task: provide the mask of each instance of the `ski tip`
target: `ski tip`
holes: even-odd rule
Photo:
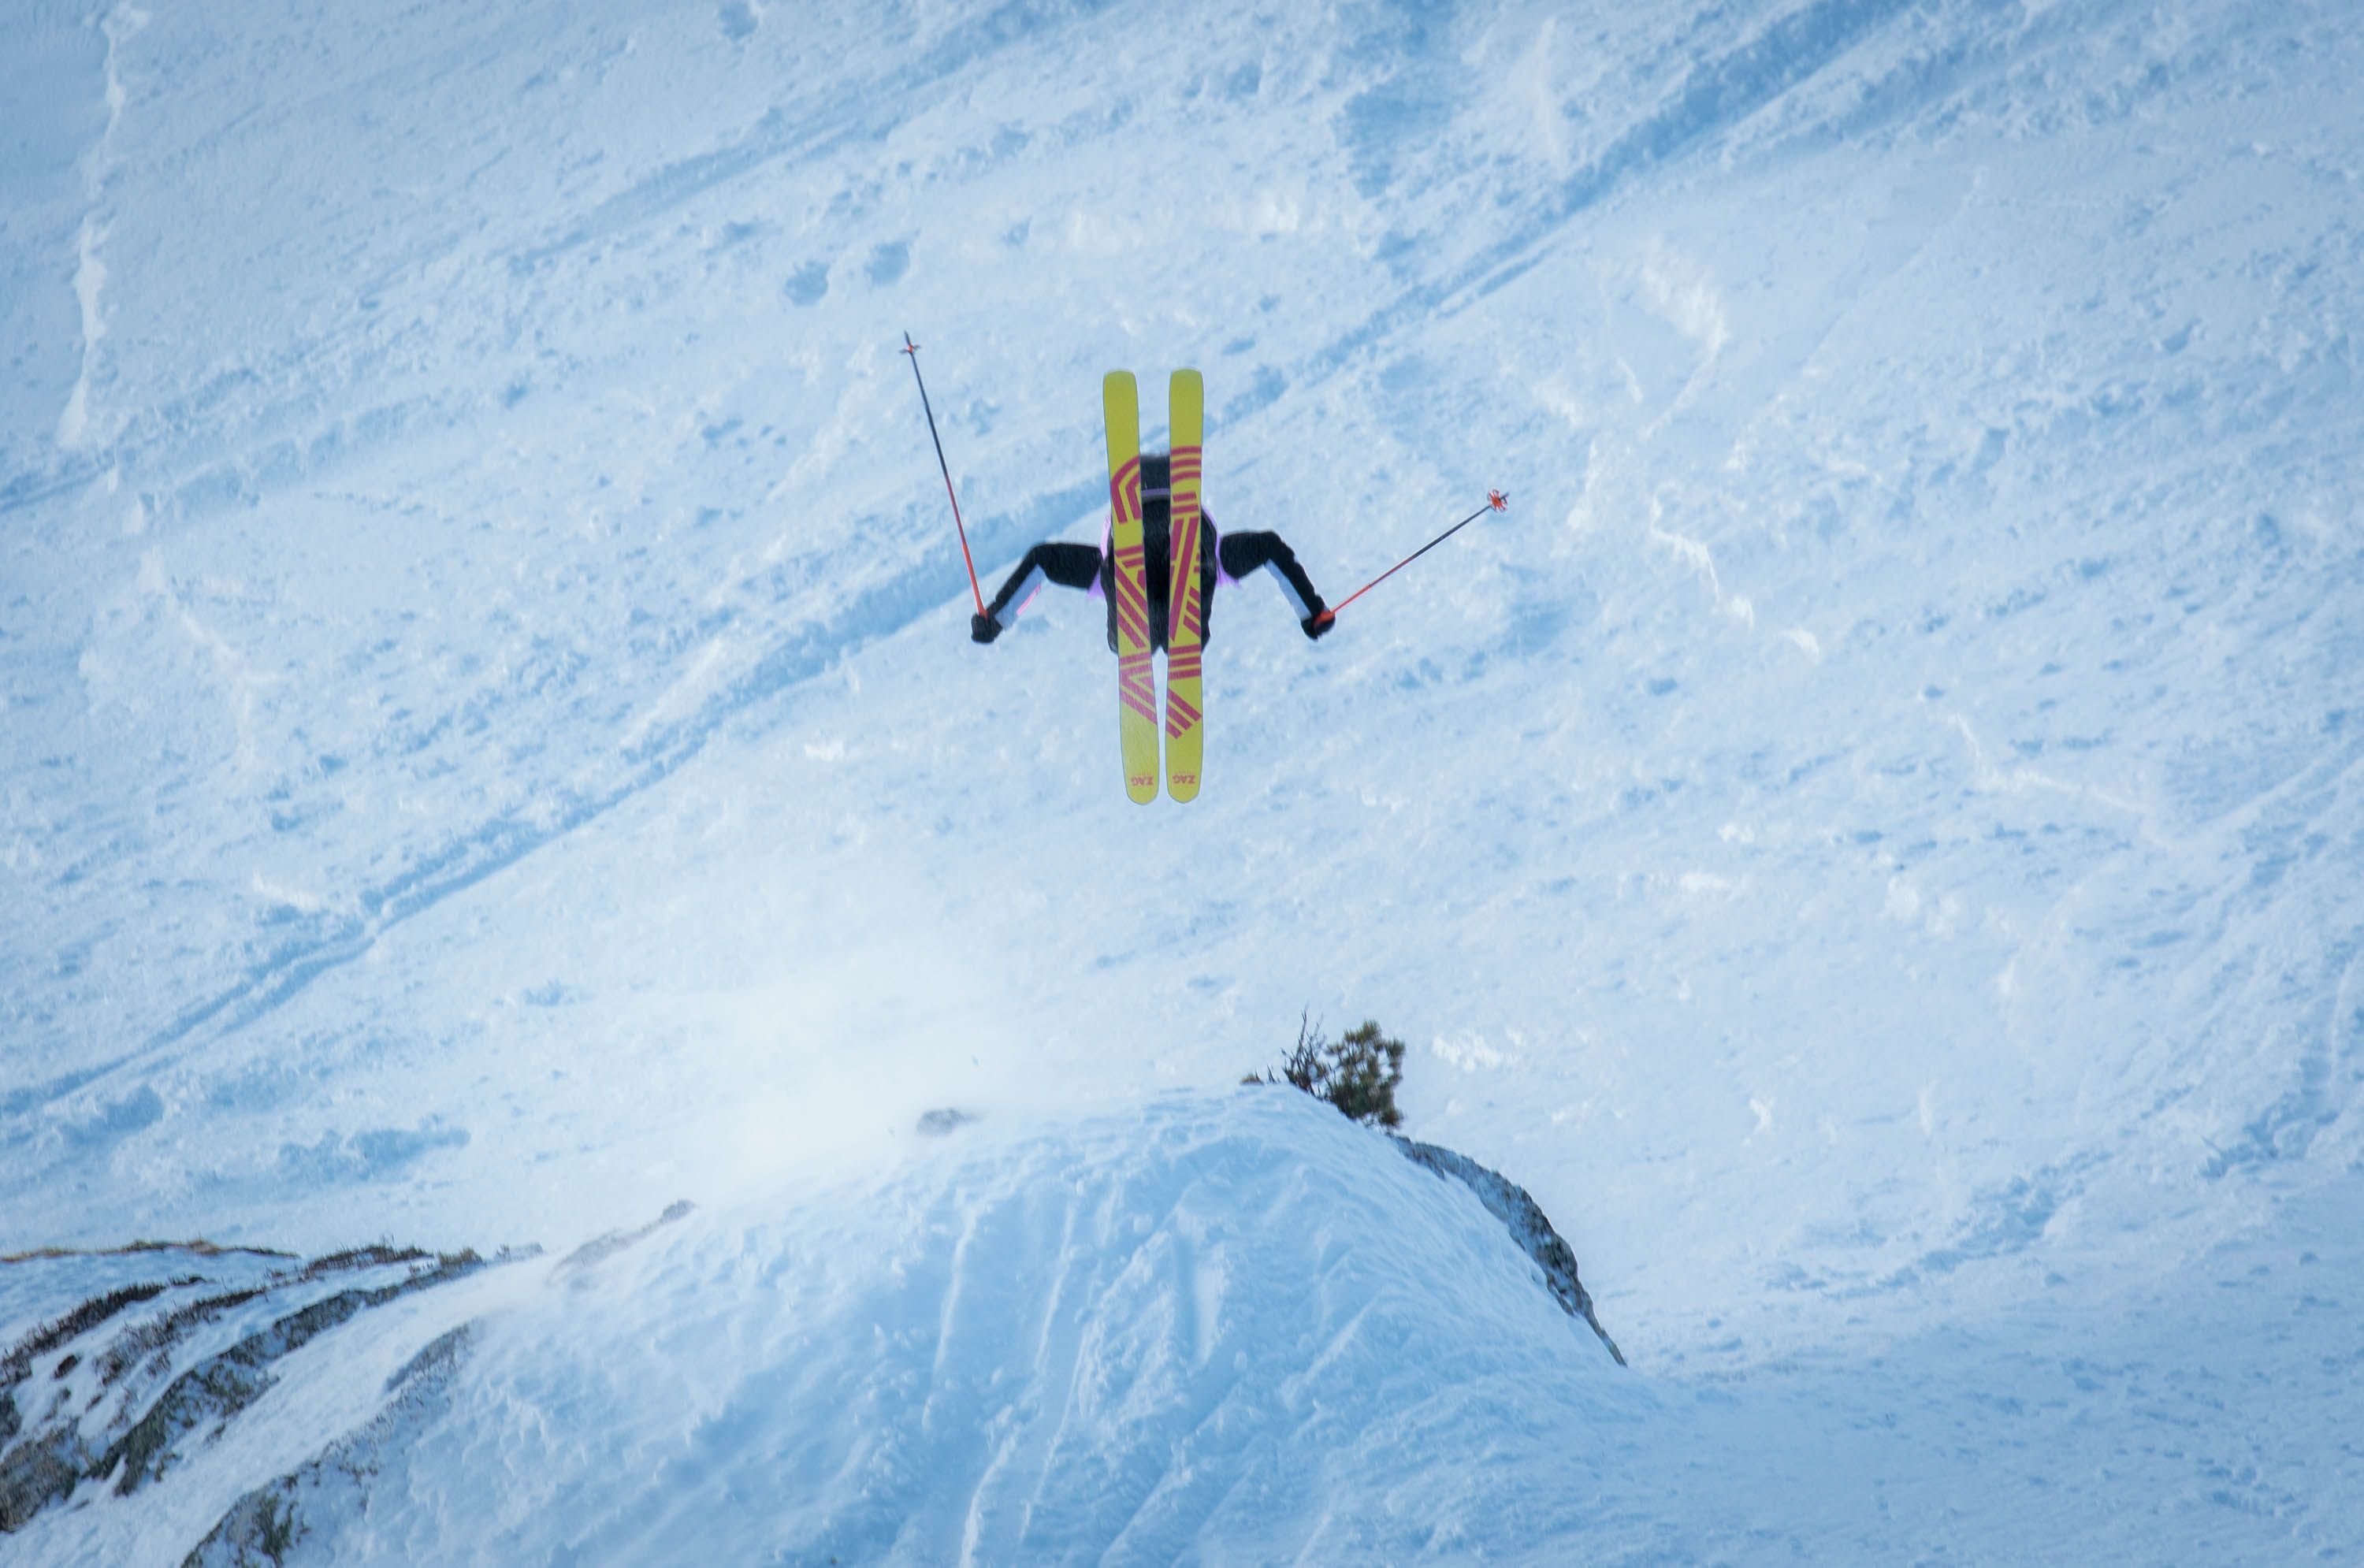
[[[1507,511],[1508,497],[1505,493],[1497,489],[1489,489],[1489,500],[1491,509],[1498,512]]]

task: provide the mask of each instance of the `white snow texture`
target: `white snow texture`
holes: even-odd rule
[[[15,1],[0,39],[0,1357],[17,1426],[125,1442],[138,1401],[99,1384],[95,1347],[194,1298],[147,1239],[327,1253],[380,1240],[491,1261],[292,1337],[262,1299],[178,1318],[201,1403],[137,1488],[71,1477],[0,1538],[0,1562],[2364,1562],[2364,1113],[2363,28],[2332,0],[1674,0],[1656,5],[686,4]],[[1106,509],[1098,379],[1133,368],[1154,446],[1174,367],[1207,377],[1206,506],[1223,528],[1278,529],[1334,603],[1485,499],[1511,499],[1306,639],[1262,575],[1221,590],[1200,799],[1126,802],[1099,602],[1054,589],[986,648],[902,339],[913,333],[986,593],[1037,539],[1098,540]],[[1238,1080],[1281,1059],[1306,1013],[1335,1032],[1370,1017],[1409,1042],[1403,1128],[1522,1184],[1572,1245],[1622,1370],[1476,1197],[1306,1097]],[[293,1264],[191,1251],[221,1292]],[[160,1286],[100,1325],[61,1316],[138,1278]]]

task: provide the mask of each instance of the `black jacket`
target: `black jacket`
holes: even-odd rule
[[[1171,519],[1166,498],[1144,499],[1143,522],[1148,615],[1153,650],[1165,650],[1171,622]],[[1202,641],[1211,637],[1211,610],[1218,574],[1218,531],[1203,510],[1200,517],[1199,585]],[[1119,650],[1113,551],[1103,550],[1099,567],[1100,587],[1105,599],[1108,646],[1112,652]]]

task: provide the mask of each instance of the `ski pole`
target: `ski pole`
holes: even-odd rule
[[[1508,496],[1499,490],[1489,490],[1488,503],[1448,528],[1328,610],[1327,617],[1333,617],[1349,605],[1473,521],[1489,511],[1500,512],[1507,509]]]
[[[909,358],[922,399],[931,438],[944,480],[979,616],[985,615],[985,606],[962,520],[931,408],[917,362],[918,346],[906,330],[904,351]]]

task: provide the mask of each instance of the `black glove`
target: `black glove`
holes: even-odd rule
[[[971,619],[971,633],[973,641],[981,644],[988,644],[995,640],[1004,628],[996,619],[986,614],[973,614]]]
[[[1333,612],[1325,608],[1305,617],[1300,624],[1309,639],[1318,640],[1331,630],[1335,624]]]

